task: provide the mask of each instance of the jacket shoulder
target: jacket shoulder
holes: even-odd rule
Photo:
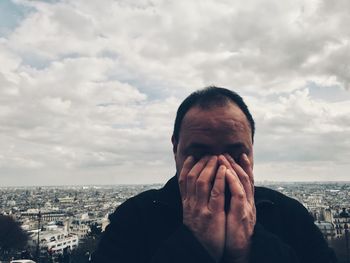
[[[292,236],[301,234],[306,229],[315,229],[313,218],[305,207],[297,200],[287,196],[277,191],[264,187],[256,187],[255,192],[255,201],[257,212],[257,218],[267,229],[280,235],[284,235],[287,240]]]
[[[122,213],[130,213],[134,214],[141,213],[149,208],[150,204],[151,206],[157,198],[159,191],[158,189],[149,189],[151,190],[147,190],[129,198],[121,204],[115,209],[114,213],[110,215],[110,220],[113,221],[114,217]]]
[[[303,211],[308,213],[306,209],[299,201],[284,194],[275,190],[269,188],[263,187],[255,187],[255,202],[257,206],[271,205],[275,206],[280,209],[289,211],[292,210],[298,210]]]

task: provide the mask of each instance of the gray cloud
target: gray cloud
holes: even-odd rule
[[[82,1],[37,1],[15,0],[17,8],[30,11],[0,39],[0,160],[1,184],[50,184],[148,182],[165,181],[174,171],[170,140],[176,108],[182,99],[192,91],[203,86],[214,84],[233,88],[245,97],[256,119],[257,133],[255,153],[257,178],[278,180],[283,170],[285,180],[302,179],[327,179],[326,174],[332,166],[334,179],[347,179],[344,175],[348,169],[350,129],[349,60],[349,1],[286,1],[266,0],[257,2],[250,0],[241,3],[229,1],[211,1],[191,2],[157,0],[151,1]],[[306,173],[313,173],[310,177],[303,177]]]

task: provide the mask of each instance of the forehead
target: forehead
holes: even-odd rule
[[[214,106],[208,109],[204,109],[198,106],[192,107],[186,114],[182,122],[181,129],[180,133],[186,133],[205,134],[209,136],[213,136],[217,137],[223,134],[237,135],[248,134],[250,137],[251,131],[250,126],[246,117],[240,108],[236,104],[230,103],[225,104],[227,105],[219,106]]]

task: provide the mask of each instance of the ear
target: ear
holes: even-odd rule
[[[177,152],[178,141],[177,143],[177,141],[174,136],[175,135],[172,135],[171,140],[173,147],[173,152],[175,156]]]

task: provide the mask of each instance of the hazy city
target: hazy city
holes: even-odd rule
[[[9,216],[20,223],[21,228],[29,237],[24,247],[26,255],[41,262],[59,262],[65,253],[76,259],[67,262],[87,262],[97,243],[100,233],[104,231],[109,222],[108,215],[114,211],[116,207],[128,198],[138,193],[148,189],[161,187],[161,185],[118,185],[109,186],[29,187],[10,187],[0,188],[0,214]],[[340,262],[349,262],[349,237],[348,228],[350,221],[350,183],[339,182],[329,183],[275,183],[264,182],[257,185],[272,188],[300,201],[309,211],[315,220],[315,224],[319,227],[331,247],[335,250]],[[12,257],[21,257],[21,253],[17,252]]]

